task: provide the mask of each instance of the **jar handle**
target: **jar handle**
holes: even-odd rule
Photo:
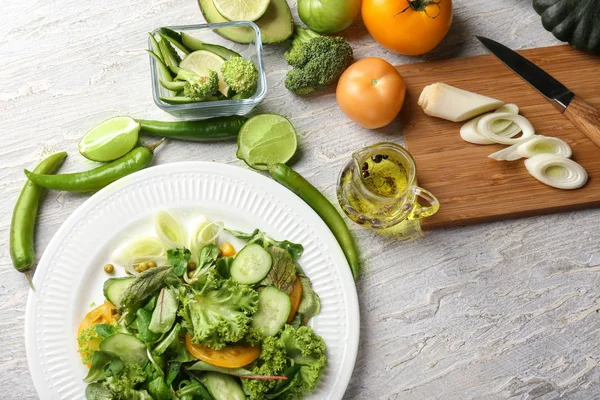
[[[430,192],[418,186],[414,186],[411,190],[415,197],[412,208],[408,216],[408,219],[411,220],[419,219],[431,216],[435,214],[439,210],[440,204],[437,198]],[[429,203],[429,206],[421,206],[417,200],[416,197],[421,197]]]

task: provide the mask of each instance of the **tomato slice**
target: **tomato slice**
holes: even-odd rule
[[[103,304],[88,312],[78,327],[78,338],[83,331],[89,328],[93,325],[100,324],[111,324],[115,323],[117,319],[116,312],[116,308],[110,301],[105,301]],[[81,355],[85,357],[90,351],[99,350],[100,338],[95,339],[92,339],[85,343],[80,343],[80,348],[87,348],[87,350]],[[87,363],[88,367],[92,364],[91,363]]]
[[[291,323],[295,317],[300,305],[303,291],[303,287],[301,282],[299,278],[297,278],[293,286],[292,291],[290,294],[290,298],[292,306],[287,322]]]
[[[259,347],[255,347],[239,344],[230,344],[219,350],[212,349],[203,345],[192,343],[190,334],[186,334],[186,346],[191,355],[198,359],[219,367],[232,368],[240,368],[249,364],[259,357],[261,351]]]

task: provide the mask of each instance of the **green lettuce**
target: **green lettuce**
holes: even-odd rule
[[[252,314],[256,311],[258,302],[258,293],[249,286],[238,284],[230,279],[220,279],[213,273],[206,276],[203,282],[198,281],[193,288],[185,288],[180,291],[180,299],[182,306],[179,312],[183,319],[183,325],[192,336],[192,343],[200,343],[215,349],[222,349],[227,343],[239,341],[245,337],[249,330]]]
[[[147,377],[143,369],[140,365],[132,363],[123,364],[116,360],[119,366],[114,368],[108,368],[110,374],[103,383],[104,388],[109,390],[116,395],[115,397],[120,399],[139,398],[143,398],[142,394],[136,393],[136,386],[145,381]]]
[[[251,400],[278,399],[290,400],[300,398],[314,390],[320,377],[327,366],[326,347],[322,338],[314,333],[311,327],[304,326],[297,329],[287,324],[282,333],[277,337],[268,337],[264,340],[260,357],[249,367],[254,375],[283,375],[288,377],[288,381],[277,381],[242,379],[244,389]]]

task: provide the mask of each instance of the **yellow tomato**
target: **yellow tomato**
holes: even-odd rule
[[[362,18],[366,27],[375,40],[385,47],[396,52],[408,55],[421,55],[435,48],[447,34],[451,26],[453,14],[452,0],[362,0]]]
[[[289,317],[287,322],[290,323],[293,321],[298,310],[302,299],[303,287],[301,282],[299,278],[296,278],[292,290],[290,294],[290,298],[292,306]]]
[[[88,312],[80,324],[78,330],[78,338],[81,337],[82,332],[97,324],[113,324],[117,321],[116,308],[110,301],[105,301],[103,304]],[[100,338],[96,336],[85,341],[79,341],[78,343],[81,355],[85,359],[91,352],[99,349]],[[90,363],[86,363],[89,367]]]
[[[398,71],[386,61],[379,58],[366,58],[351,65],[342,75],[339,80],[336,93],[336,99],[341,110],[351,119],[358,124],[369,129],[376,129],[387,125],[392,122],[402,108],[406,90],[404,82]]]
[[[219,350],[215,350],[203,345],[192,343],[190,334],[186,334],[186,346],[190,354],[196,358],[216,366],[228,368],[240,368],[249,364],[259,357],[261,351],[259,347],[254,347],[238,344],[230,344]]]

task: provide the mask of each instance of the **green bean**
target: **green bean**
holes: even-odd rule
[[[52,175],[33,173],[25,169],[25,173],[31,181],[40,186],[49,189],[73,192],[90,192],[99,190],[111,183],[123,177],[147,167],[152,163],[154,150],[163,140],[151,146],[145,147],[137,147],[124,156],[112,162],[88,171],[68,174]]]
[[[194,141],[211,141],[233,139],[237,137],[239,131],[248,118],[241,116],[227,116],[195,121],[158,121],[137,119],[136,121],[140,124],[142,133],[154,136],[160,136],[175,139]]]
[[[159,76],[158,79],[162,82],[173,82],[173,77],[171,72],[164,62],[157,53],[149,50],[146,50],[149,55],[154,59],[157,66]]]
[[[156,39],[152,33],[149,33],[149,35],[151,46],[151,51],[148,52],[154,53],[158,57],[161,62],[165,62],[164,61],[161,54],[160,55],[160,51],[158,43],[156,40]]]
[[[269,167],[269,171],[274,180],[281,184],[296,194],[310,206],[323,220],[330,229],[338,241],[345,255],[354,278],[357,279],[359,271],[359,259],[357,247],[345,222],[333,205],[311,184],[303,177],[285,164],[276,164]]]
[[[36,259],[34,248],[34,236],[35,224],[37,217],[38,208],[43,189],[32,182],[28,180],[25,184],[19,196],[13,212],[10,230],[10,255],[15,269],[26,274],[27,277],[30,281],[29,272],[34,266]],[[43,160],[34,170],[35,173],[44,174],[52,174],[61,166],[67,155],[64,151],[52,155]]]

